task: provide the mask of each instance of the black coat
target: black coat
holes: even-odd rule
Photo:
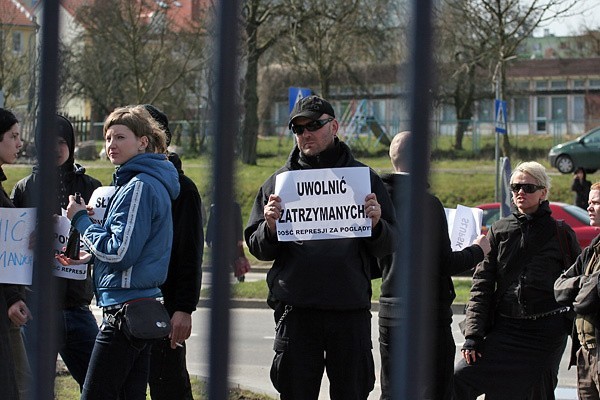
[[[600,292],[598,288],[600,271],[597,271],[590,275],[585,275],[585,270],[590,260],[594,254],[600,255],[600,234],[583,251],[576,260],[574,264],[558,278],[554,284],[554,291],[555,297],[558,303],[566,306],[572,307],[577,314],[586,315],[595,315],[595,321],[596,343],[600,343]],[[579,339],[574,327],[573,326],[572,347],[570,366],[575,364],[575,356],[576,352],[580,346]],[[600,355],[600,347],[596,349]]]
[[[201,267],[203,257],[204,241],[201,197],[195,184],[189,177],[185,176],[181,167],[181,162],[175,153],[171,153],[169,158],[179,172],[180,194],[172,203],[173,233],[173,242],[167,278],[161,287],[164,299],[164,304],[171,315],[176,311],[181,311],[191,314],[196,308],[199,298],[202,278]]]
[[[483,338],[486,333],[486,325],[497,308],[506,308],[511,305],[517,307],[530,315],[544,313],[561,307],[554,299],[554,282],[565,269],[565,252],[573,259],[581,252],[574,231],[565,223],[566,243],[559,241],[557,224],[552,216],[548,202],[544,201],[532,216],[516,213],[495,222],[490,229],[488,236],[491,246],[491,250],[482,263],[478,265],[474,274],[469,303],[466,315],[465,338]],[[495,293],[497,287],[506,289],[497,289],[503,293]]]
[[[460,251],[453,251],[448,233],[448,227],[443,205],[438,198],[426,192],[424,203],[427,222],[432,229],[432,235],[427,239],[435,256],[435,264],[433,273],[436,278],[435,286],[437,287],[434,301],[437,314],[437,320],[451,322],[452,313],[451,305],[456,296],[451,276],[471,269],[484,258],[483,251],[478,245],[471,245]],[[382,276],[379,318],[380,316],[380,324],[396,323],[385,319],[397,319],[400,314],[399,306],[402,303],[394,289],[393,284],[396,275],[400,273],[394,265],[394,259],[391,255],[379,260]],[[384,174],[382,179],[392,199],[394,191],[405,192],[408,185],[408,175],[396,174]],[[402,206],[397,207],[397,217],[400,218]],[[418,265],[410,267],[418,269]],[[401,238],[405,237],[400,233]]]
[[[85,173],[86,169],[77,164],[71,164],[67,163],[57,171],[63,186],[58,188],[58,193],[59,199],[57,207],[54,211],[55,214],[61,215],[61,206],[65,207],[67,203],[68,195],[72,195],[77,192],[81,193],[83,200],[87,204],[94,190],[102,185],[100,181],[90,176]],[[58,298],[61,299],[63,308],[69,308],[89,305],[93,297],[93,286],[89,270],[85,280],[78,280],[57,278],[58,290]],[[34,191],[35,183],[39,176],[37,167],[34,167],[32,174],[22,179],[16,183],[11,194],[12,200],[15,206],[20,208],[27,207],[35,207],[35,193]]]
[[[288,158],[287,163],[264,182],[257,194],[245,232],[245,239],[251,253],[261,260],[275,260],[267,275],[267,282],[273,299],[293,306],[320,309],[349,310],[370,309],[371,291],[371,266],[373,257],[382,257],[392,253],[396,239],[394,227],[395,218],[393,206],[381,179],[374,171],[370,170],[371,191],[375,193],[382,209],[382,217],[373,230],[371,237],[328,240],[316,240],[300,242],[279,242],[276,236],[270,233],[263,215],[263,210],[268,201],[269,195],[275,193],[275,177],[285,171],[305,169],[352,167],[364,167],[365,165],[355,160],[348,147],[343,143],[336,140],[335,148],[326,150],[315,157],[306,157],[295,147]]]

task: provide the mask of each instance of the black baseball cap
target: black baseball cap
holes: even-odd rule
[[[291,128],[293,120],[298,117],[305,117],[316,121],[323,114],[327,114],[335,118],[335,114],[333,108],[329,102],[315,95],[311,95],[300,99],[294,106],[290,116],[288,127]]]

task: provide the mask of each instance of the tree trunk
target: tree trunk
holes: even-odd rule
[[[250,165],[256,165],[257,159],[257,138],[259,129],[258,110],[257,80],[258,62],[257,52],[250,50],[248,58],[248,63],[245,78],[244,101],[245,115],[242,132],[241,153],[242,163]]]
[[[457,150],[462,150],[463,148],[462,142],[464,137],[464,135],[469,126],[470,122],[469,120],[465,120],[461,119],[462,120],[458,120],[455,130],[455,140],[454,149]]]

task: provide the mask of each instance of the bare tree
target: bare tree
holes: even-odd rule
[[[472,81],[477,78],[477,73],[473,71],[462,75],[459,71],[470,71],[470,68],[475,68],[485,59],[483,66],[487,68],[488,76],[495,81],[498,96],[503,99],[506,87],[505,64],[516,56],[519,45],[525,40],[532,35],[534,30],[550,20],[566,14],[576,5],[576,0],[532,0],[526,2],[522,0],[446,0],[441,7],[447,7],[451,14],[459,17],[461,22],[459,29],[467,34],[459,43],[470,45],[475,42],[479,44],[479,52],[466,51],[459,53],[463,56],[456,59],[455,77],[472,80],[463,83],[467,88],[467,92]],[[508,135],[503,135],[502,151],[505,156],[509,156],[511,148]],[[462,112],[458,109],[468,107],[468,103],[460,102],[453,104],[457,109],[457,116]],[[447,14],[443,11],[441,19]],[[457,132],[457,139],[461,128]]]
[[[327,2],[312,0],[289,0],[287,17],[291,33],[282,44],[289,51],[281,53],[283,61],[300,72],[312,74],[320,84],[319,91],[322,96],[329,97],[333,76],[338,72],[343,71],[352,78],[355,66],[371,62],[384,63],[391,60],[397,61],[398,37],[396,13],[392,12],[395,2],[388,0],[334,0]]]
[[[64,50],[65,68],[62,87],[63,95],[78,96],[90,99],[100,116],[104,116],[116,107],[128,104],[153,103],[164,109],[172,119],[188,117],[189,109],[198,109],[197,101],[190,91],[197,87],[196,82],[201,78],[209,57],[205,44],[206,34],[201,16],[192,14],[192,18],[176,17],[178,12],[176,2],[134,2],[126,0],[116,0],[111,2],[95,1],[83,6],[77,12],[76,19],[83,28],[82,33]]]
[[[243,53],[245,61],[245,67],[243,95],[244,119],[242,125],[241,148],[241,159],[244,164],[255,165],[257,160],[257,154],[256,150],[259,127],[258,108],[258,77],[259,63],[263,54],[275,44],[286,32],[286,28],[283,24],[282,17],[285,7],[285,2],[272,0],[247,0],[243,2],[242,17],[242,25],[244,29]]]

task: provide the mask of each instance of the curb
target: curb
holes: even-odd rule
[[[264,299],[230,299],[230,308],[262,309],[270,309],[270,308]],[[457,315],[464,314],[465,304],[458,303],[451,306],[453,314]],[[201,298],[198,303],[196,307],[205,308],[210,308],[210,299],[206,298]],[[371,304],[371,312],[379,312],[379,302],[373,301]]]

